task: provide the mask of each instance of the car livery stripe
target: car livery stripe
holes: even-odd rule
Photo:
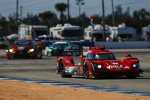
[[[42,84],[52,85],[61,86],[65,86],[69,87],[80,88],[94,90],[109,92],[113,92],[127,94],[137,95],[144,96],[150,96],[150,92],[143,91],[129,90],[115,88],[111,88],[98,86],[86,85],[82,84],[78,84],[63,82],[52,81],[40,80],[34,80],[19,78],[0,78],[0,80],[7,80],[18,81],[31,83]]]

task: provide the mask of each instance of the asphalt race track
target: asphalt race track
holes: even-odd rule
[[[56,68],[56,57],[43,57],[43,59],[21,59],[7,60],[6,58],[2,57],[0,59],[0,78],[6,77],[17,78],[24,78],[34,80],[41,80],[54,81],[67,82],[72,83],[83,84],[101,86],[113,88],[125,89],[134,90],[145,91],[150,92],[150,55],[146,54],[135,54],[133,55],[141,59],[141,66],[144,71],[143,75],[140,77],[136,79],[127,79],[123,77],[121,78],[110,78],[96,79],[98,80],[92,79],[84,79],[83,77],[79,76],[74,76],[71,78],[61,78],[59,74],[56,74],[55,70]],[[118,54],[118,58],[122,58],[122,55]],[[76,62],[80,61],[79,60],[76,56]]]

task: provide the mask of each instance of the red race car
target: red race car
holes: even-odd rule
[[[42,59],[42,48],[40,48],[40,46],[33,40],[19,40],[17,41],[11,46],[6,50],[6,58],[8,59],[12,59],[20,57],[35,58]]]
[[[125,76],[128,78],[135,78],[137,77],[142,73],[142,69],[140,67],[139,60],[138,58],[134,58],[129,54],[128,53],[122,61],[116,59],[115,55],[110,51],[103,48],[95,47],[83,47],[82,54],[81,52],[80,58],[80,62],[79,64],[75,64],[72,56],[67,56],[67,53],[65,53],[66,55],[65,56],[61,56],[57,57],[57,68],[56,72],[62,76],[63,77],[72,77],[72,75],[80,75],[85,77],[86,79],[91,78],[98,78],[102,76]]]

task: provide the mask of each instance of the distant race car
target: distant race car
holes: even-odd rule
[[[55,42],[51,45],[47,46],[45,49],[45,55],[50,56],[59,56],[65,51],[70,51],[71,52],[70,50],[75,50],[73,49],[79,50],[82,48],[76,44],[66,41],[58,41],[56,42]],[[81,53],[77,52],[74,52],[72,51],[72,55],[78,55]]]
[[[62,76],[63,77],[72,77],[72,75],[80,75],[85,77],[86,79],[91,78],[99,78],[103,76],[125,76],[128,78],[135,78],[139,76],[142,72],[142,70],[140,67],[140,63],[138,58],[135,58],[130,55],[132,54],[127,54],[123,60],[117,60],[114,54],[110,51],[103,48],[93,47],[83,47],[83,50],[81,54],[79,60],[80,58],[80,63],[76,64],[72,56],[66,54],[70,54],[64,52],[66,55],[61,56],[57,57],[57,68],[56,72]]]
[[[25,57],[29,58],[33,58],[42,59],[42,48],[40,48],[40,46],[33,40],[19,40],[17,41],[11,46],[6,50],[6,58],[10,59],[19,58]]]
[[[45,47],[43,48],[45,49],[46,46],[51,45],[53,42],[53,40],[51,36],[43,35],[40,36],[39,35],[37,39],[36,37],[37,40],[42,42],[42,44],[43,42]]]

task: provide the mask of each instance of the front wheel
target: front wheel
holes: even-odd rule
[[[12,60],[10,59],[14,59],[14,56],[12,55],[8,55],[7,59]]]
[[[51,51],[51,56],[55,56],[55,55],[54,51]]]
[[[42,52],[40,51],[38,52],[37,53],[36,58],[38,59],[42,59]]]
[[[65,73],[65,68],[63,64],[63,61],[61,61],[59,65],[60,65],[58,70],[58,74],[59,72],[62,78],[71,78],[72,76],[73,75],[69,75]]]
[[[71,75],[66,74],[64,68],[60,73],[61,77],[64,78],[71,78],[73,76]]]
[[[84,68],[84,77],[85,79],[89,79],[89,74],[88,65],[85,65]]]

